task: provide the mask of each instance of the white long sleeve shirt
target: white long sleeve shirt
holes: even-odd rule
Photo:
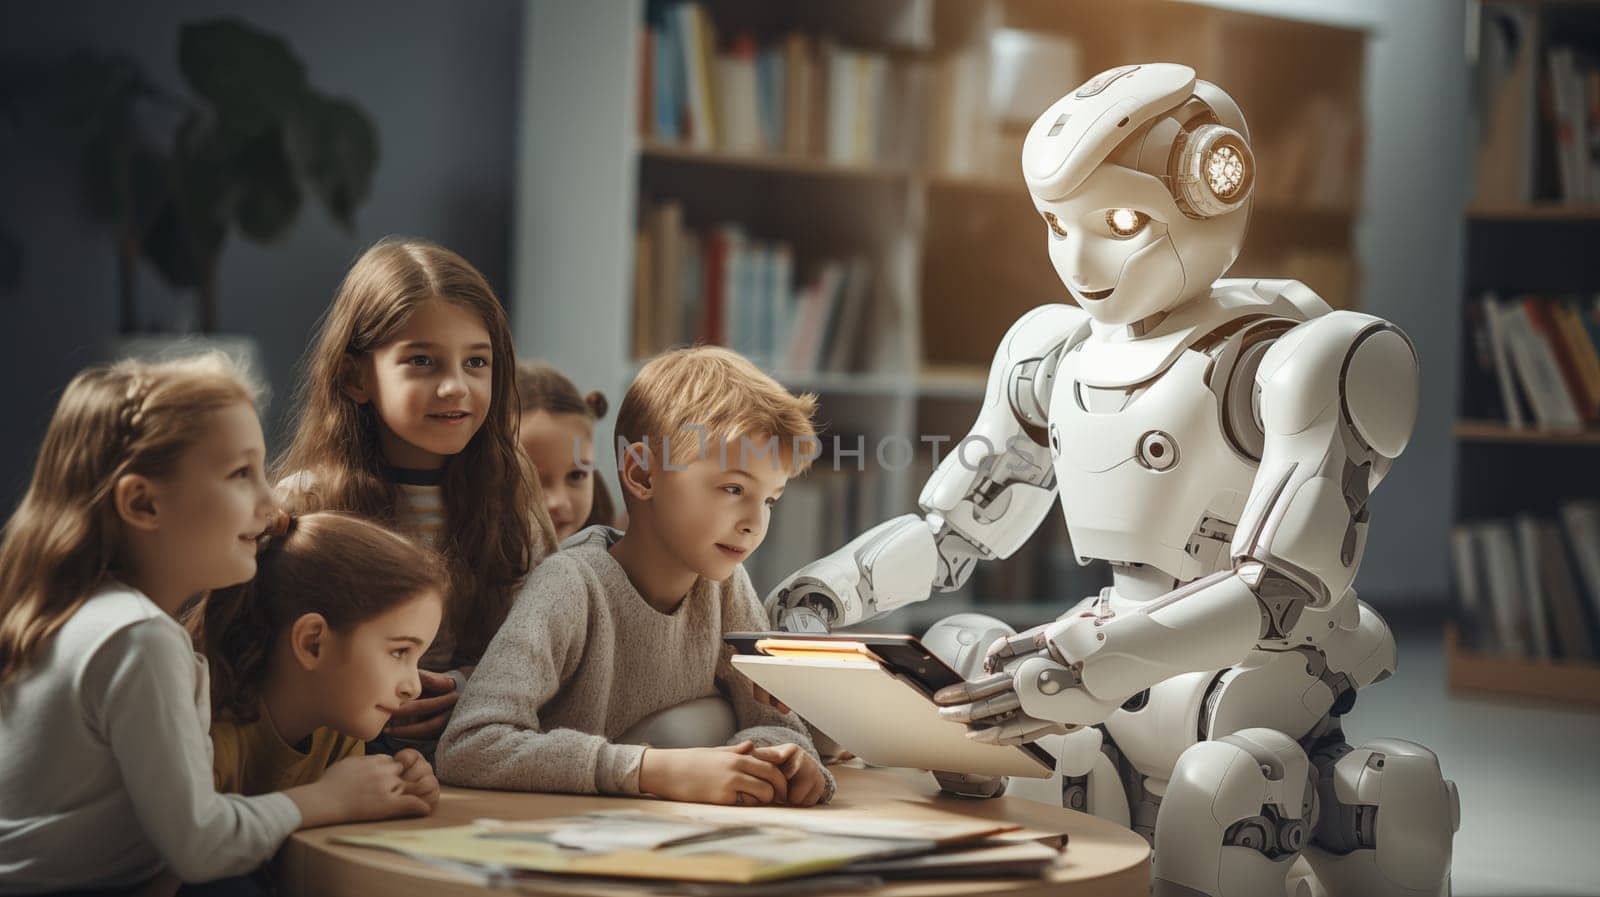
[[[269,858],[302,820],[296,805],[282,792],[250,798],[216,793],[213,786],[208,669],[181,625],[143,594],[117,582],[96,591],[47,644],[34,664],[0,690],[0,895],[75,888],[128,886],[149,879],[165,869],[189,882],[245,874]]]

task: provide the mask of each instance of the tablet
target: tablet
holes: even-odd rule
[[[841,745],[871,764],[974,774],[1046,778],[1054,772],[1055,759],[1038,745],[1007,746],[979,743],[965,737],[966,727],[942,718],[931,696],[940,688],[963,681],[958,674],[911,635],[761,633],[730,633],[723,638],[739,652],[731,659],[737,669]]]

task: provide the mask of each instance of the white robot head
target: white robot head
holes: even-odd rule
[[[1208,290],[1237,257],[1248,222],[1256,168],[1243,115],[1231,97],[1211,83],[1197,80],[1193,68],[1174,64],[1125,65],[1101,73],[1048,108],[1031,127],[1023,147],[1022,166],[1030,194],[1046,223],[1051,261],[1076,300],[1097,322],[1127,325],[1168,309]]]

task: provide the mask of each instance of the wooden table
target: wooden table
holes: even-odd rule
[[[922,897],[926,895],[1002,895],[1020,897],[1069,894],[1075,897],[1146,897],[1149,891],[1149,849],[1143,839],[1122,826],[1075,811],[1051,807],[1021,798],[970,800],[940,795],[930,775],[910,770],[834,767],[839,794],[832,807],[882,808],[897,818],[915,814],[917,807],[931,807],[976,818],[1004,820],[1030,827],[1068,832],[1068,844],[1056,866],[1044,879],[962,879],[889,882],[880,887],[849,892],[867,897]],[[278,860],[282,892],[289,895],[376,895],[447,897],[490,893],[467,876],[392,853],[331,843],[340,833],[378,828],[428,828],[464,824],[479,818],[527,819],[621,809],[640,804],[660,807],[655,800],[483,791],[446,787],[436,812],[429,818],[319,828],[297,832],[289,839]],[[575,893],[640,895],[649,888],[568,878],[563,882],[542,880],[518,887],[522,893],[560,895]],[[791,810],[803,814],[828,813],[829,807]]]

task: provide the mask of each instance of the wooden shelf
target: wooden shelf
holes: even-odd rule
[[[1450,691],[1516,698],[1531,698],[1600,709],[1600,664],[1565,661],[1547,661],[1519,657],[1478,654],[1462,646],[1454,626],[1447,626],[1444,634]]]
[[[1468,207],[1466,215],[1469,221],[1600,221],[1600,204],[1534,203],[1528,204],[1493,205],[1476,205]]]
[[[1453,426],[1453,435],[1460,441],[1520,444],[1557,445],[1591,445],[1600,446],[1600,430],[1581,430],[1573,431],[1545,430],[1530,428],[1513,428],[1503,422],[1479,420],[1460,420]]]

